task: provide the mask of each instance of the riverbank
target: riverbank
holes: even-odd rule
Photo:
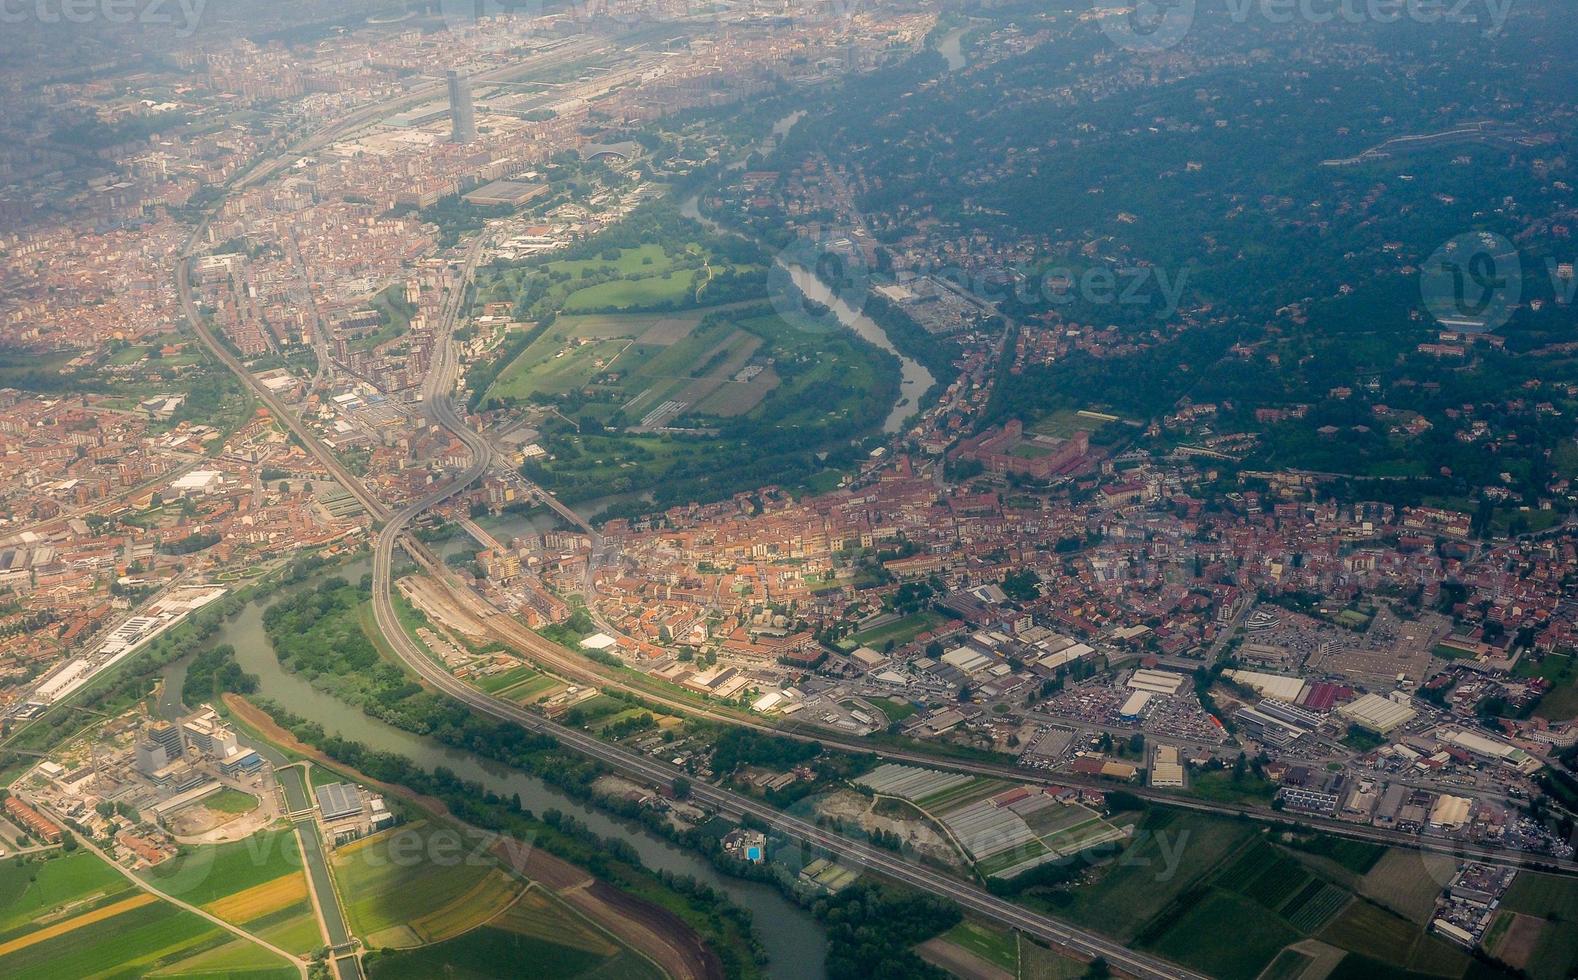
[[[824,980],[826,930],[801,906],[785,898],[774,885],[735,878],[718,870],[706,856],[592,800],[572,795],[525,770],[472,750],[477,741],[464,738],[459,744],[437,738],[433,728],[419,734],[383,721],[320,690],[303,675],[285,670],[264,633],[264,609],[299,590],[315,588],[328,578],[339,577],[354,582],[368,568],[364,559],[318,569],[311,578],[242,609],[206,642],[233,647],[239,667],[260,680],[255,702],[288,705],[291,713],[314,725],[299,741],[312,741],[332,756],[340,744],[357,743],[381,757],[406,759],[423,773],[445,772],[474,787],[473,798],[492,795],[505,801],[519,799],[521,807],[538,815],[562,812],[580,827],[633,852],[653,882],[650,890],[637,889],[638,896],[671,911],[683,911],[678,903],[696,883],[750,913],[751,930],[772,963],[773,975],[788,980]],[[165,666],[165,691],[179,693],[184,680],[184,660]],[[456,706],[441,716],[461,723],[467,714]],[[733,945],[737,951],[750,948],[751,941],[744,937]],[[597,852],[587,847],[585,857],[595,861]],[[475,826],[462,805],[457,812]],[[578,761],[567,755],[565,765],[574,767]],[[513,744],[507,732],[496,737]]]
[[[895,343],[888,331],[862,309],[855,309],[804,265],[792,260],[786,251],[773,257],[774,264],[806,301],[828,308],[843,327],[873,346],[897,359],[900,371],[899,389],[894,404],[883,422],[882,432],[892,435],[901,431],[906,420],[919,409],[922,402],[937,384],[937,379],[931,370]],[[691,195],[680,204],[679,213],[714,234],[750,239],[744,232],[725,226],[701,212],[698,195]],[[770,244],[753,238],[764,248]]]
[[[673,913],[602,883],[582,869],[535,846],[524,853],[500,841],[490,852],[519,874],[540,886],[654,963],[675,980],[721,980],[724,974],[720,961],[705,944],[703,938]],[[239,695],[228,692],[221,697],[229,715],[257,737],[285,751],[408,804],[436,818],[469,827],[441,798],[419,792],[400,784],[377,779],[325,754],[277,723],[266,711]]]

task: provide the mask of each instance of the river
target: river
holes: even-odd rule
[[[636,849],[647,867],[693,877],[728,895],[732,902],[753,912],[755,928],[770,957],[769,974],[787,980],[823,980],[827,935],[813,917],[768,885],[735,879],[721,874],[705,859],[637,825],[618,820],[522,772],[383,723],[312,687],[306,680],[282,669],[263,631],[262,616],[269,601],[249,603],[240,614],[225,623],[211,642],[232,645],[242,669],[259,677],[261,695],[273,699],[301,717],[322,725],[327,732],[405,757],[430,770],[442,766],[506,798],[518,792],[523,806],[537,813],[553,808],[570,813],[600,835],[625,839]],[[166,666],[161,711],[171,711],[185,679],[187,659]],[[312,587],[324,578],[336,575],[354,583],[371,568],[365,559],[327,572],[296,588]]]
[[[968,60],[961,50],[962,39],[970,28],[966,26],[956,28],[942,37],[937,44],[937,51],[944,57],[950,72],[958,71],[966,65]]]
[[[899,352],[880,325],[837,295],[809,269],[799,262],[781,253],[774,258],[774,263],[787,272],[794,285],[809,299],[830,309],[842,325],[873,345],[893,355],[899,362],[901,376],[899,394],[883,425],[884,432],[892,434],[900,431],[906,418],[915,411],[920,399],[935,382],[935,377],[921,364]],[[725,228],[700,212],[698,197],[693,194],[681,204],[681,215],[701,224],[714,234],[739,236],[738,232]],[[797,113],[785,119],[792,120],[799,118]]]

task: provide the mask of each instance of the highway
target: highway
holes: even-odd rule
[[[855,752],[872,752],[872,745],[845,742],[835,735],[787,732],[733,712],[720,712],[629,685],[545,640],[456,582],[420,543],[405,538],[406,529],[417,516],[475,482],[493,466],[490,443],[463,421],[451,398],[460,367],[452,336],[470,277],[481,255],[483,235],[473,239],[437,325],[430,372],[423,386],[422,410],[427,419],[453,433],[468,449],[472,462],[455,480],[394,512],[369,492],[292,412],[252,377],[243,364],[212,333],[196,309],[190,281],[190,259],[207,223],[194,233],[177,265],[177,285],[185,314],[198,338],[360,503],[374,520],[383,522],[375,541],[372,596],[376,625],[396,655],[425,682],[480,713],[556,738],[562,745],[595,758],[614,770],[649,783],[670,784],[683,771],[556,723],[465,684],[435,662],[408,635],[399,620],[392,596],[392,571],[395,549],[402,544],[505,642],[569,678],[588,676],[686,714],[820,742]],[[837,835],[750,798],[701,782],[692,788],[693,799],[731,814],[748,815],[783,834],[927,892],[948,896],[966,909],[1039,938],[1105,960],[1124,971],[1142,978],[1190,978],[1202,976],[996,897],[975,886],[908,861],[898,855]],[[917,752],[882,750],[883,757],[935,767],[1022,779],[1028,774],[1013,767],[934,758]],[[389,111],[386,104],[353,114],[298,148],[294,156]],[[1217,812],[1238,812],[1240,808],[1194,802],[1142,791],[1139,795],[1160,796],[1170,804]],[[251,172],[241,185],[272,175],[290,161],[283,156]]]
[[[597,759],[616,771],[651,784],[668,785],[684,771],[536,715],[516,704],[492,697],[456,678],[415,643],[399,620],[393,601],[392,570],[395,550],[412,519],[480,478],[492,465],[492,450],[485,439],[460,419],[450,397],[458,370],[452,335],[465,288],[481,250],[481,235],[472,246],[437,328],[433,361],[423,389],[424,413],[461,439],[472,453],[472,464],[459,478],[390,516],[377,537],[374,552],[372,597],[376,625],[395,654],[425,682],[478,712],[557,739],[563,745]],[[755,800],[702,782],[692,788],[692,798],[729,814],[750,816],[781,833],[926,892],[948,896],[961,906],[1037,937],[1094,957],[1099,956],[1130,974],[1151,980],[1199,976],[1159,959],[1131,951],[1120,944],[1025,909],[970,884],[910,862],[900,856],[835,834]],[[526,630],[540,645],[547,642]],[[487,617],[493,624],[506,616]]]
[[[492,448],[486,440],[462,421],[450,398],[459,372],[458,356],[451,339],[468,279],[480,256],[481,240],[474,240],[441,319],[430,373],[423,386],[423,409],[429,419],[455,433],[472,454],[472,465],[454,482],[413,503],[394,516],[272,394],[255,381],[240,362],[213,337],[192,304],[186,261],[180,264],[178,276],[182,299],[197,335],[301,441],[320,463],[377,519],[387,519],[375,545],[373,594],[378,625],[398,651],[398,639],[408,639],[394,614],[391,596],[393,552],[404,530],[416,516],[477,480],[492,466]],[[454,580],[448,569],[413,539],[406,546],[452,596],[466,607],[500,640],[562,677],[615,687],[679,713],[823,744],[857,753],[873,752],[873,745],[845,739],[833,732],[798,732],[729,711],[719,711],[637,686],[541,637]],[[1276,813],[1265,808],[1200,802],[1135,786],[1129,791],[1151,800],[1190,809],[1245,816],[1264,821],[1292,821],[1343,836],[1494,861],[1536,864],[1566,873],[1578,873],[1578,863],[1542,860],[1503,850],[1482,848],[1330,820]],[[883,758],[974,774],[1022,780],[1033,776],[1018,767],[937,757],[923,752],[884,748],[877,751]],[[1057,783],[1109,790],[1113,786],[1058,774]],[[434,666],[419,650],[409,662],[414,668]],[[481,693],[460,684],[475,696]]]
[[[1020,907],[966,883],[907,861],[903,857],[832,833],[772,807],[706,783],[694,784],[691,799],[733,815],[748,815],[775,830],[856,865],[865,867],[926,892],[948,896],[965,908],[1046,941],[1063,945],[1090,956],[1099,956],[1128,973],[1150,980],[1201,976]],[[393,516],[380,535],[375,556],[374,608],[378,627],[402,661],[424,681],[481,714],[512,722],[534,733],[550,735],[567,747],[597,759],[613,770],[649,784],[668,785],[684,773],[679,769],[605,742],[589,734],[554,723],[515,704],[491,697],[454,677],[419,648],[400,624],[390,594],[388,578],[398,523],[422,512],[419,502]],[[433,495],[440,500],[455,489],[454,485]]]

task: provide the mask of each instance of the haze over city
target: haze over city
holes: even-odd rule
[[[279,0],[14,0],[0,3],[0,977],[450,978],[857,979],[1565,980],[1578,974],[1578,332],[1573,141],[1578,139],[1578,22],[1552,0],[595,0]]]

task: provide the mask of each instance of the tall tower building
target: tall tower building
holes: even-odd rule
[[[447,74],[449,98],[452,118],[452,142],[464,144],[474,142],[477,137],[470,81],[457,70],[449,70]]]

